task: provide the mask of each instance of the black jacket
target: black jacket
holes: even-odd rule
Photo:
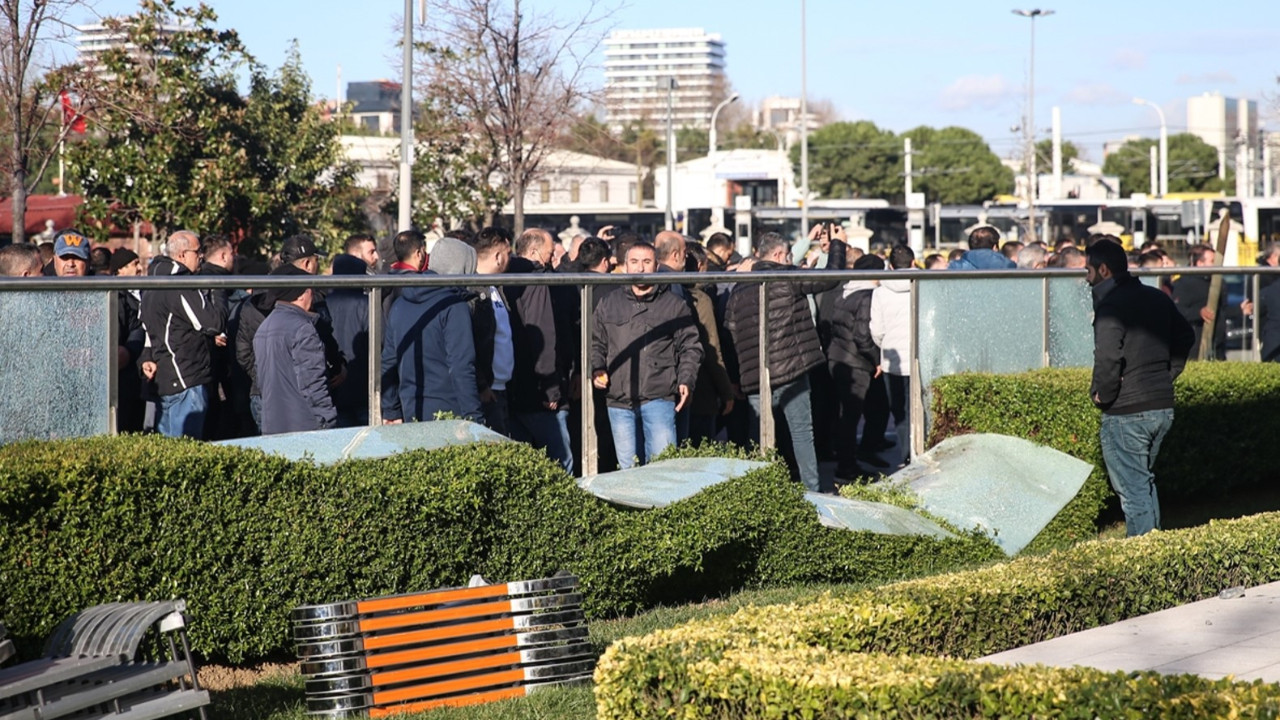
[[[607,403],[611,406],[633,408],[652,400],[677,400],[679,385],[686,385],[692,393],[696,384],[703,351],[693,316],[686,302],[670,293],[665,286],[658,286],[647,295],[637,298],[629,287],[608,293],[595,308],[591,354],[592,372],[605,371],[608,375]]]
[[[868,372],[873,372],[880,361],[880,350],[871,337],[870,328],[871,301],[874,288],[870,282],[867,287],[858,289],[847,296],[843,285],[825,293],[819,315],[818,330],[830,365],[840,364]]]
[[[1127,276],[1106,281],[1094,287],[1095,316],[1094,320],[1095,356],[1090,396],[1105,413],[1113,415],[1130,414],[1149,410],[1174,408],[1173,380],[1182,372],[1194,341],[1192,328],[1172,302],[1161,290],[1144,285],[1137,277]]]
[[[767,327],[769,346],[769,367],[772,386],[776,387],[797,379],[825,361],[807,296],[833,289],[840,285],[840,281],[769,282],[767,298]],[[731,294],[726,309],[725,324],[732,337],[741,388],[748,394],[758,393],[760,385],[759,358],[759,284],[740,280]],[[845,261],[845,244],[833,241],[828,258],[827,268],[843,268]],[[794,269],[789,266],[768,262],[757,262],[751,271],[762,272]]]
[[[507,387],[510,406],[513,412],[530,412],[545,409],[545,403],[563,403],[569,398],[564,388],[564,373],[569,364],[567,337],[561,333],[571,332],[571,328],[561,327],[567,311],[562,308],[558,313],[550,286],[540,285],[510,286],[505,287],[511,324],[515,364],[513,377]],[[515,274],[546,273],[543,267],[523,258],[512,257],[507,272]]]
[[[1200,310],[1207,306],[1212,276],[1204,275],[1186,275],[1180,277],[1172,286],[1172,296],[1180,313],[1190,324],[1194,333],[1193,354],[1198,353],[1205,321],[1200,317]],[[1226,293],[1225,286],[1220,294],[1215,318],[1213,350],[1210,356],[1225,360],[1226,322]]]
[[[141,294],[141,318],[147,334],[147,355],[157,366],[155,382],[160,397],[176,395],[190,388],[210,383],[213,379],[209,339],[223,333],[225,328],[225,312],[207,293],[196,290],[149,290]],[[153,276],[173,276],[192,275],[184,265],[162,256],[148,270]]]
[[[242,305],[235,341],[235,355],[238,365],[250,377],[250,396],[260,396],[260,391],[257,380],[256,364],[253,347],[254,337],[265,318],[271,311],[274,304],[274,295],[268,291],[258,291],[251,295]]]
[[[333,337],[345,364],[347,376],[344,382],[333,389],[333,402],[340,411],[359,412],[368,408],[369,351],[368,342],[368,295],[361,289],[343,289],[330,290],[325,300],[332,325]]]
[[[1260,338],[1263,361],[1274,362],[1280,361],[1280,282],[1271,282],[1260,290],[1259,302],[1256,304],[1260,322]]]

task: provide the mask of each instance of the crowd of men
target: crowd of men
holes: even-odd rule
[[[309,287],[262,290],[161,289],[119,292],[119,429],[212,439],[367,425],[369,372],[381,376],[381,416],[387,424],[449,417],[471,420],[542,449],[571,474],[581,465],[580,414],[584,400],[594,406],[602,470],[643,464],[676,442],[720,439],[744,445],[757,440],[762,389],[758,347],[762,322],[769,342],[768,366],[779,444],[795,476],[811,491],[834,492],[817,471],[820,459],[835,459],[837,483],[892,469],[908,460],[911,365],[910,280],[802,280],[768,283],[762,319],[757,274],[794,268],[792,242],[777,233],[761,233],[749,258],[736,254],[732,237],[718,232],[702,243],[668,230],[651,239],[609,228],[564,240],[538,228],[515,236],[501,227],[454,231],[430,244],[417,229],[396,234],[384,259],[372,235],[352,235],[326,268],[334,275],[414,274],[467,276],[471,286],[410,285],[384,293],[384,332],[378,367],[369,367],[369,303],[364,290]],[[317,276],[326,257],[308,236],[289,237],[269,263],[237,257],[228,238],[176,231],[146,268],[132,250],[96,248],[79,231],[63,230],[48,247],[17,245],[0,248],[0,273],[11,276],[243,275],[251,288],[253,275]],[[797,266],[852,270],[1085,268],[1088,253],[1066,240],[1054,246],[1004,242],[995,227],[973,229],[966,249],[918,259],[905,244],[875,254],[850,247],[841,225],[819,223],[810,232],[811,251]],[[578,288],[565,284],[487,284],[484,276],[612,272],[639,275],[673,273],[671,281],[597,287],[587,367],[581,367],[581,312]],[[1160,286],[1196,333],[1226,307],[1207,308],[1208,277],[1188,275]],[[1264,355],[1280,360],[1280,282],[1262,292]],[[1156,244],[1124,257],[1127,268],[1172,265],[1172,259]],[[724,272],[714,283],[683,283],[675,272]],[[1193,246],[1192,265],[1213,265],[1213,249]],[[1269,265],[1280,263],[1280,246],[1260,258]],[[582,398],[583,372],[589,378],[594,397]]]

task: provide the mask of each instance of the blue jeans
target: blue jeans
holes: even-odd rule
[[[637,408],[626,408],[608,407],[608,415],[615,446],[619,467],[624,470],[637,465],[643,465],[676,441],[676,425],[675,402],[671,400],[653,400],[642,404]],[[643,448],[643,455],[637,455],[639,448]]]
[[[810,492],[818,492],[822,490],[814,442],[809,378],[807,373],[794,381],[772,388],[772,406],[775,414],[781,413],[786,422],[791,439],[792,449],[802,484]],[[759,428],[760,396],[758,393],[747,396],[754,413],[751,429],[753,436],[758,437]]]
[[[560,465],[572,476],[574,463],[568,426],[568,409],[561,409],[557,411],[545,410],[541,411],[511,413],[508,418],[510,435],[513,439],[530,444],[539,449],[545,450],[550,459]]]
[[[196,439],[203,439],[205,419],[207,413],[208,401],[207,387],[202,385],[193,387],[174,395],[161,396],[159,400],[159,417],[156,428],[160,434],[170,437],[186,436]]]
[[[1120,499],[1128,536],[1141,535],[1160,527],[1160,514],[1158,498],[1152,470],[1162,442],[1174,419],[1174,409],[1162,409],[1122,415],[1103,414],[1101,421],[1100,436],[1102,452],[1112,487]]]

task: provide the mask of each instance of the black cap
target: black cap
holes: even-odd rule
[[[302,258],[314,256],[325,258],[326,254],[320,251],[315,243],[310,237],[303,235],[295,235],[285,240],[282,246],[280,255],[283,262],[289,263]]]
[[[130,263],[140,258],[136,253],[126,248],[119,248],[111,256],[109,264],[109,269],[113,275]]]

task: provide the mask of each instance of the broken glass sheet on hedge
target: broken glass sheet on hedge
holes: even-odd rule
[[[720,458],[681,458],[661,461],[625,470],[584,477],[578,480],[579,487],[612,504],[635,509],[650,509],[663,507],[688,498],[707,488],[769,465],[765,462]]]
[[[345,428],[255,437],[224,441],[216,444],[259,450],[292,460],[310,459],[319,464],[330,464],[351,459],[371,459],[388,457],[411,450],[431,450],[480,442],[513,442],[504,436],[479,424],[461,420],[438,420],[433,421],[366,427]]]

